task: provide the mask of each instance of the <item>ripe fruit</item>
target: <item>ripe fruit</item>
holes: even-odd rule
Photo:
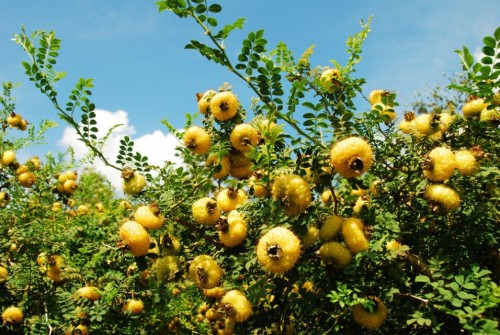
[[[451,177],[456,166],[456,160],[455,156],[452,151],[448,148],[444,147],[436,147],[427,154],[424,161],[424,175],[429,179],[433,181],[442,181]]]
[[[273,200],[279,200],[283,203],[285,207],[284,211],[287,216],[295,216],[304,212],[311,203],[311,192],[308,183],[300,176],[293,174],[282,174],[276,178],[272,188]]]
[[[82,298],[86,299],[90,301],[95,301],[99,299],[101,295],[97,287],[91,286],[85,286],[77,290],[75,294],[77,298]]]
[[[229,212],[235,209],[239,206],[244,204],[247,200],[246,194],[244,190],[240,189],[232,188],[226,188],[220,192],[217,196],[217,202],[218,206],[222,211]]]
[[[240,124],[235,126],[230,135],[230,140],[233,147],[244,153],[250,152],[252,146],[258,145],[260,140],[260,135],[258,130],[252,126],[248,124]]]
[[[169,255],[157,259],[155,263],[155,270],[158,281],[165,283],[169,282],[175,279],[176,275],[181,269],[180,261],[177,256]]]
[[[81,324],[76,327],[70,326],[69,326],[65,332],[65,335],[88,335],[88,330],[86,326]]]
[[[364,308],[363,304],[359,303],[354,306],[353,311],[353,317],[356,323],[365,328],[371,330],[379,328],[384,322],[387,316],[387,309],[384,303],[377,297],[372,297],[368,298],[375,302],[375,306],[373,311],[370,311]]]
[[[500,112],[498,108],[499,107],[495,108],[491,108],[493,109],[485,108],[483,109],[480,114],[480,121],[484,122],[488,122],[497,123],[499,120],[500,122]]]
[[[344,241],[352,254],[356,254],[360,252],[368,249],[369,245],[367,240],[364,234],[364,228],[363,223],[360,219],[354,218],[348,218],[343,221],[342,226],[342,232],[344,239]]]
[[[321,85],[324,89],[329,91],[333,91],[341,87],[341,74],[339,70],[335,68],[336,69],[331,69],[328,69],[324,70],[320,76],[320,81]]]
[[[439,115],[434,113],[429,114],[422,114],[415,118],[415,128],[420,136],[428,136],[433,134],[439,131],[439,123],[440,119]]]
[[[72,194],[77,188],[78,186],[75,180],[71,179],[67,179],[69,180],[64,181],[62,188],[64,193],[68,194]]]
[[[259,241],[257,247],[257,258],[262,267],[268,271],[275,273],[284,273],[292,268],[300,255],[300,241],[294,233],[285,227],[275,227],[262,236]]]
[[[143,190],[146,185],[146,178],[141,174],[130,169],[124,169],[122,172],[122,177],[124,180],[122,186],[123,192],[126,194],[135,195],[139,193]]]
[[[194,202],[192,206],[192,212],[194,220],[198,223],[213,226],[220,217],[221,210],[216,201],[208,197],[204,197]]]
[[[26,120],[22,119],[19,124],[17,128],[22,131],[25,131],[27,128],[28,122]]]
[[[222,159],[219,159],[219,157],[215,155],[210,155],[212,156],[209,156],[204,165],[210,168],[217,166],[220,166],[220,170],[212,175],[213,178],[218,179],[222,179],[228,176],[230,169],[230,162],[228,157],[226,156],[222,157]]]
[[[404,114],[404,118],[399,125],[400,130],[404,133],[407,134],[411,134],[415,132],[416,128],[415,114],[412,112],[408,112]]]
[[[353,207],[353,213],[358,214],[359,214],[364,207],[370,208],[371,207],[368,196],[359,196],[356,200],[356,202],[354,206]]]
[[[6,166],[8,166],[14,162],[16,157],[15,152],[12,150],[6,150],[8,151],[4,151],[0,160],[1,165]]]
[[[17,178],[22,187],[30,188],[34,185],[36,181],[36,177],[34,173],[29,171],[27,172],[21,173],[21,174],[17,176]]]
[[[332,240],[338,233],[340,230],[342,226],[342,222],[343,220],[340,216],[336,215],[330,215],[325,219],[323,224],[319,232],[319,236],[322,241],[325,242]]]
[[[164,221],[164,217],[159,212],[158,206],[154,204],[155,205],[145,205],[138,207],[134,215],[134,219],[146,229],[158,229],[163,225]]]
[[[0,208],[5,207],[9,204],[11,199],[8,193],[3,191],[0,191]]]
[[[133,314],[138,314],[142,312],[144,308],[144,304],[141,300],[131,299],[130,299],[123,305],[122,310],[123,312]]]
[[[8,271],[7,269],[1,266],[0,267],[0,284],[5,282],[7,281]]]
[[[144,227],[135,221],[126,221],[120,228],[119,232],[120,238],[134,256],[142,256],[147,254],[149,249],[150,241],[150,237]]]
[[[474,97],[465,104],[464,105],[462,110],[465,117],[469,117],[476,116],[480,115],[481,111],[487,107],[489,105],[481,98],[474,98]]]
[[[376,104],[381,102],[382,98],[382,97],[387,96],[391,93],[390,92],[386,90],[382,90],[378,89],[379,90],[375,90],[371,91],[368,98],[369,102],[372,106]]]
[[[456,191],[444,185],[440,184],[431,184],[433,185],[428,185],[425,191],[425,198],[429,200],[431,203],[435,203],[440,209],[449,210],[453,210],[457,208],[460,204],[460,197]]]
[[[249,178],[252,174],[251,167],[252,163],[249,157],[242,153],[236,150],[232,150],[229,155],[230,165],[230,172],[229,170],[230,175],[236,178],[241,179]]]
[[[315,226],[310,225],[307,229],[306,233],[302,236],[302,240],[304,248],[308,248],[313,245],[318,241],[319,235],[319,229]]]
[[[248,186],[253,189],[253,195],[260,198],[264,197],[267,195],[267,191],[266,187],[259,183],[259,181],[255,176],[251,176],[249,180],[249,182]]]
[[[209,298],[220,299],[226,294],[226,290],[222,287],[218,286],[210,289],[203,289],[203,295]],[[208,310],[207,313],[208,314],[208,312],[211,310]],[[207,316],[208,319],[208,315]]]
[[[331,241],[326,243],[322,245],[319,251],[319,254],[322,260],[326,263],[331,264],[340,269],[344,268],[350,263],[352,256],[351,252],[342,244],[338,242]]]
[[[104,205],[100,202],[96,204],[95,207],[96,211],[100,213],[102,213],[104,210]]]
[[[189,270],[190,277],[197,286],[206,289],[213,288],[219,285],[223,274],[222,270],[212,257],[205,255],[200,255],[195,258],[191,263]]]
[[[219,231],[219,238],[222,244],[228,247],[232,247],[237,245],[241,243],[245,237],[247,232],[247,223],[242,214],[234,210],[229,213],[227,220],[223,220],[223,224],[217,227]]]
[[[184,145],[192,152],[196,154],[203,154],[207,153],[210,148],[211,142],[210,135],[202,128],[198,126],[191,126],[184,134],[183,139]]]
[[[210,101],[211,99],[217,92],[213,90],[207,90],[206,92],[202,94],[198,94],[197,97],[199,97],[198,102],[198,108],[200,113],[202,114],[206,114],[210,112],[209,108],[210,106]]]
[[[478,170],[479,166],[477,161],[474,155],[471,151],[467,150],[462,150],[455,152],[456,164],[456,166],[459,172],[463,175],[472,175]]]
[[[237,112],[239,107],[239,103],[236,97],[233,93],[229,91],[221,92],[216,94],[211,98],[210,103],[210,111],[217,121],[226,121],[234,117]]]
[[[10,127],[18,127],[20,124],[22,120],[22,116],[13,112],[7,117],[7,119],[6,120]]]
[[[332,148],[330,152],[331,164],[334,169],[345,178],[349,178],[358,177],[368,170],[372,163],[373,152],[369,144],[363,139],[359,137],[350,137],[336,143]]]
[[[14,324],[21,323],[23,319],[23,313],[21,309],[17,307],[11,306],[4,310],[2,314],[3,323],[6,324],[10,323]]]
[[[447,132],[450,126],[454,119],[454,117],[450,114],[446,113],[442,113],[438,115],[440,116],[439,123],[439,130],[444,133]]]
[[[80,215],[85,215],[89,213],[89,209],[88,206],[84,205],[79,205],[76,210],[77,214]]]
[[[224,296],[221,301],[221,308],[223,313],[231,319],[233,319],[237,322],[243,322],[247,320],[252,314],[252,306],[246,297],[241,291],[236,290],[232,290],[227,292]]]
[[[131,208],[132,208],[132,206],[129,201],[125,200],[121,200],[119,203],[119,207],[123,209],[127,210]]]

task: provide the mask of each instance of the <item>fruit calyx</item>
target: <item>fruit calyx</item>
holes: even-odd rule
[[[217,203],[215,201],[211,200],[209,201],[208,201],[206,205],[207,213],[212,214],[216,211],[217,207]]]
[[[410,111],[411,112],[406,112],[404,115],[404,119],[409,122],[415,119],[415,113]]]
[[[356,157],[352,157],[348,163],[349,168],[357,173],[361,172],[362,171],[364,167],[364,163],[362,159],[358,156],[354,156]]]
[[[124,168],[121,173],[121,177],[125,180],[129,180],[133,178],[134,176],[134,171],[132,169],[128,168]]]
[[[215,225],[215,228],[219,231],[223,232],[227,232],[229,230],[229,226],[227,218],[224,218],[222,217],[218,219]]]
[[[273,259],[279,260],[282,256],[283,255],[283,251],[281,247],[277,244],[272,244],[274,245],[269,245],[267,248],[267,253],[270,258]]]

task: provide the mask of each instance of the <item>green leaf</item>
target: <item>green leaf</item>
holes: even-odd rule
[[[458,275],[456,276],[455,277],[455,282],[459,284],[460,285],[462,285],[464,282],[464,276],[462,275]]]
[[[483,42],[485,45],[486,46],[491,48],[495,48],[496,44],[496,42],[494,38],[490,36],[487,36],[483,38]]]
[[[471,290],[475,290],[477,288],[475,284],[471,282],[467,282],[462,285],[463,288]]]
[[[209,17],[207,21],[210,26],[215,27],[217,26],[217,20],[215,18]]]
[[[495,54],[495,52],[494,47],[493,47],[486,46],[482,48],[482,51],[485,55],[490,56],[494,56]]]
[[[463,291],[459,291],[461,292],[457,292],[457,296],[461,299],[467,300],[472,299],[474,299],[476,296]]]
[[[216,13],[220,12],[222,9],[222,7],[218,4],[213,4],[211,5],[210,5],[208,10],[210,11],[208,12]]]
[[[462,302],[461,300],[457,298],[453,298],[451,301],[451,304],[455,307],[460,307],[462,306]]]
[[[419,275],[415,277],[415,282],[429,283],[430,282],[430,278],[424,275]]]
[[[500,41],[500,27],[499,27],[495,30],[494,35],[496,41]]]

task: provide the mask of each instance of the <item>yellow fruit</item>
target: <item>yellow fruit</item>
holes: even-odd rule
[[[169,282],[174,280],[177,274],[181,269],[180,261],[177,256],[169,255],[157,259],[155,263],[155,271],[158,281],[165,283]]]
[[[330,69],[332,68],[324,70],[320,76],[320,83],[323,88],[329,91],[333,91],[341,87],[341,80],[342,80],[340,71],[337,69]]]
[[[119,207],[123,209],[127,210],[133,207],[132,206],[127,200],[123,200],[119,202]]]
[[[339,232],[341,230],[342,224],[343,219],[340,216],[336,215],[330,215],[325,219],[323,224],[319,232],[319,236],[322,241],[325,242],[332,240]]]
[[[203,289],[203,293],[206,297],[211,298],[220,299],[226,294],[226,290],[222,287],[218,286],[210,289]],[[210,311],[207,311],[207,315],[208,313]],[[208,314],[207,317],[208,319]]]
[[[331,164],[334,169],[341,175],[346,178],[358,177],[368,170],[372,163],[373,152],[369,144],[363,139],[359,137],[350,137],[338,142],[333,146],[330,152]]]
[[[72,194],[77,188],[78,187],[76,181],[71,179],[67,179],[63,184],[63,187],[64,193],[68,194]]]
[[[165,255],[177,255],[179,251],[180,247],[180,244],[179,240],[175,237],[168,234],[166,234],[160,237],[160,244],[162,248],[162,253]]]
[[[395,118],[396,114],[393,107],[388,105],[386,105],[380,102],[378,102],[373,105],[372,106],[372,110],[376,110],[381,116],[385,116],[385,117],[388,121],[392,121]]]
[[[6,282],[7,280],[8,274],[8,270],[5,268],[1,266],[0,267],[0,284]]]
[[[202,94],[198,101],[198,108],[200,113],[202,114],[206,114],[210,112],[210,101],[211,99],[217,92],[213,90],[207,90],[206,92]]]
[[[400,130],[404,133],[407,134],[411,134],[415,132],[416,131],[416,127],[415,114],[412,112],[408,112],[404,114],[404,119],[399,125]]]
[[[230,135],[230,141],[233,147],[240,151],[244,153],[250,152],[252,146],[258,145],[260,140],[260,135],[258,130],[249,124],[240,124],[235,126]]]
[[[333,201],[333,196],[331,190],[325,190],[321,195],[321,200],[324,205],[327,205]]]
[[[148,233],[143,226],[135,221],[126,221],[120,228],[119,232],[120,238],[124,244],[126,244],[131,253],[135,256],[142,256],[147,254],[149,249],[150,241],[150,237]]]
[[[239,206],[244,204],[247,200],[246,194],[244,190],[240,189],[232,188],[226,188],[220,192],[217,196],[217,202],[218,206],[222,211],[229,212],[235,209]]]
[[[460,204],[460,197],[456,191],[444,185],[440,184],[431,184],[433,185],[428,185],[425,191],[425,196],[431,203],[435,203],[441,208],[445,210],[453,210],[457,208]]]
[[[342,226],[342,232],[344,239],[344,241],[352,254],[356,254],[360,252],[368,249],[369,245],[367,240],[364,234],[364,228],[363,223],[360,219],[354,218],[348,218],[343,221]]]
[[[386,90],[382,90],[378,89],[379,90],[375,90],[371,91],[368,98],[369,102],[372,106],[376,104],[381,102],[382,98],[382,97],[387,96],[391,93],[390,92]]]
[[[469,117],[476,116],[480,115],[481,111],[487,107],[489,105],[481,98],[475,98],[465,103],[462,110],[465,117]]]
[[[439,123],[439,130],[444,133],[447,132],[450,126],[453,121],[454,117],[450,114],[446,113],[442,113],[438,115],[440,116]]]
[[[500,121],[500,113],[498,107],[493,109],[485,108],[483,109],[480,114],[480,121],[485,122],[492,122],[494,123]]]
[[[389,251],[395,251],[401,248],[402,245],[398,241],[393,239],[393,240],[388,241],[386,244],[386,249]]]
[[[7,117],[7,119],[6,120],[10,127],[18,127],[20,124],[22,120],[22,116],[13,112]]]
[[[229,213],[227,220],[219,230],[219,238],[222,244],[228,247],[232,247],[238,245],[242,242],[246,235],[247,231],[247,223],[242,214],[234,210]]]
[[[122,175],[124,180],[122,186],[123,192],[126,194],[135,195],[139,193],[143,190],[146,185],[146,178],[142,174],[128,170],[128,171],[124,176],[124,172],[122,172]]]
[[[192,152],[196,154],[203,154],[207,153],[211,146],[211,142],[210,135],[202,128],[198,126],[191,126],[184,134],[183,139],[184,145]]]
[[[210,111],[217,121],[226,121],[232,118],[238,113],[239,103],[236,97],[233,93],[229,91],[224,92],[220,92],[216,94],[211,98],[210,103]]]
[[[455,152],[456,164],[456,166],[459,172],[463,175],[472,175],[478,170],[479,166],[477,161],[474,155],[471,151],[467,150],[462,150]]]
[[[229,173],[232,177],[239,179],[246,179],[252,176],[252,172],[251,168],[252,164],[250,162],[248,165],[240,166],[235,166],[231,165]]]
[[[217,166],[221,167],[219,171],[219,172],[214,173],[212,177],[216,179],[222,179],[228,176],[230,169],[230,162],[229,157],[225,156],[220,159],[216,156],[214,155],[210,155],[212,156],[209,156],[204,165],[210,168]]]
[[[281,201],[285,207],[285,214],[289,216],[295,216],[304,212],[309,206],[311,202],[311,192],[308,183],[300,176],[293,174],[282,174],[276,178],[272,188],[273,199]]]
[[[230,319],[233,319],[237,322],[243,322],[247,320],[252,314],[252,306],[246,297],[241,291],[235,290],[231,290],[226,293],[222,299],[221,302],[224,312],[228,315]]]
[[[358,197],[354,206],[353,207],[353,213],[358,214],[360,214],[362,209],[365,207],[367,208],[371,208],[370,207],[369,197],[365,196],[362,196]]]
[[[41,166],[41,162],[38,156],[35,156],[30,159],[29,160],[28,162],[31,166],[34,171],[39,170],[40,166]]]
[[[1,191],[0,194],[0,208],[5,207],[9,204],[11,200],[10,196],[7,192]]]
[[[2,314],[3,323],[6,324],[10,324],[8,323],[14,324],[21,323],[24,317],[23,313],[21,309],[17,307],[12,306],[5,309]]]
[[[319,250],[319,254],[322,260],[326,263],[331,264],[340,269],[344,268],[350,263],[352,256],[351,252],[343,245],[341,243],[332,241],[323,244]]]
[[[96,211],[100,213],[102,213],[104,210],[104,205],[101,203],[97,203],[95,206]]]
[[[163,225],[164,221],[164,217],[159,212],[159,208],[155,205],[145,205],[138,207],[134,214],[134,219],[146,229],[158,229]]]
[[[442,181],[451,177],[456,166],[456,160],[455,156],[452,151],[448,148],[444,147],[436,147],[427,154],[424,163],[424,175],[429,179],[433,181]]]
[[[309,226],[307,229],[306,233],[302,236],[302,240],[304,248],[308,248],[315,244],[318,240],[319,236],[319,229],[315,226]]]
[[[300,255],[301,250],[300,241],[294,233],[285,227],[275,227],[262,236],[259,241],[257,247],[257,259],[263,268],[270,272],[277,273],[283,273],[291,269],[295,264]]]
[[[76,210],[76,211],[78,215],[82,215],[82,216],[87,214],[89,213],[89,209],[88,206],[84,205],[79,205]]]
[[[22,173],[17,177],[19,182],[23,187],[30,188],[34,185],[36,181],[36,177],[34,173],[29,171],[27,172]]]
[[[189,270],[190,277],[197,286],[203,288],[208,289],[216,287],[219,285],[223,274],[223,271],[213,258],[207,255],[200,255],[195,258],[191,263]]]
[[[21,175],[21,174],[29,171],[29,167],[27,165],[23,164],[18,167],[17,168],[15,172],[15,173],[17,176]]]
[[[67,328],[66,332],[65,330],[65,335],[88,335],[88,330],[86,326],[81,324],[76,327],[71,326]]]
[[[259,129],[261,133],[261,137],[265,139],[267,141],[274,142],[277,137],[281,131],[282,126],[278,127],[275,122],[271,122],[267,119],[263,119],[258,125],[258,129]]]
[[[385,320],[387,316],[387,309],[384,303],[377,297],[369,298],[376,303],[373,312],[372,312],[364,308],[363,304],[359,303],[354,306],[353,311],[353,318],[357,324],[361,326],[366,329],[373,330],[381,327]]]
[[[192,212],[194,220],[198,223],[211,226],[215,224],[220,217],[221,211],[218,205],[217,201],[207,197],[204,197],[194,202],[192,206]]]
[[[22,131],[26,130],[27,128],[28,122],[26,120],[22,119],[19,124],[17,128]]]
[[[141,300],[131,299],[130,299],[123,305],[122,310],[123,312],[133,314],[138,314],[142,312],[144,308],[144,304]]]
[[[7,150],[2,153],[2,156],[0,160],[1,165],[6,166],[8,166],[14,162],[16,158],[15,152],[12,150]]]
[[[75,294],[77,298],[82,298],[86,299],[90,301],[94,301],[98,300],[101,296],[101,295],[98,288],[93,286],[85,286],[77,290]]]
[[[264,197],[267,195],[267,191],[266,187],[259,183],[258,179],[254,176],[251,176],[248,184],[249,188],[253,188],[253,195],[260,198]]]
[[[429,114],[422,114],[415,118],[415,128],[420,136],[428,136],[433,134],[439,131],[439,123],[440,119],[439,115],[434,113]]]

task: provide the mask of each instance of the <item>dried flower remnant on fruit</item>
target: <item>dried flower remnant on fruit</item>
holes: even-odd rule
[[[406,134],[410,134],[414,133],[416,129],[415,123],[415,116],[414,112],[407,112],[404,114],[404,118],[399,125],[400,130],[404,133]]]
[[[123,178],[122,188],[125,194],[135,195],[139,193],[143,190],[146,185],[146,178],[141,174],[132,170],[132,169],[127,168],[122,170],[122,180]]]

